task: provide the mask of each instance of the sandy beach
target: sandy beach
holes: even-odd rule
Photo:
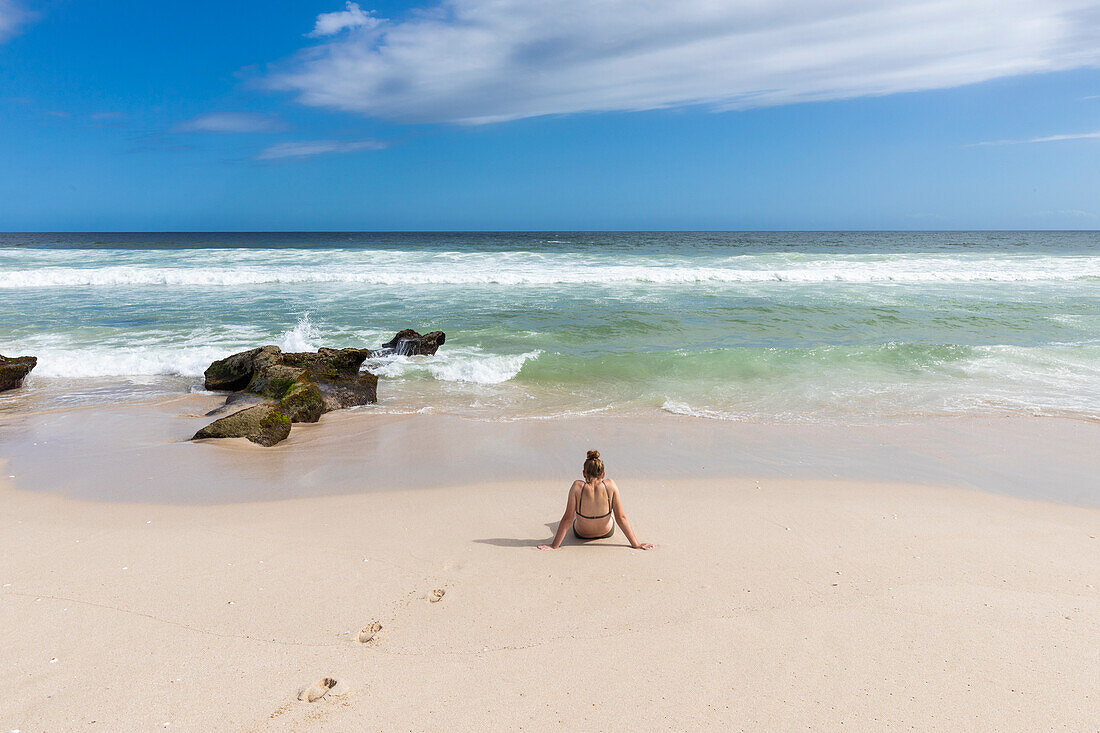
[[[55,412],[5,421],[2,529],[6,548],[0,566],[0,726],[7,730],[218,730],[641,729],[750,729],[1092,730],[1099,721],[1100,509],[1002,495],[923,479],[918,461],[893,469],[912,472],[910,482],[839,478],[777,475],[764,466],[738,477],[721,456],[753,454],[747,435],[787,436],[786,450],[825,456],[830,448],[792,426],[740,426],[696,447],[696,457],[670,451],[664,462],[685,467],[684,476],[641,477],[610,431],[600,437],[640,538],[658,545],[650,552],[629,550],[621,536],[540,553],[561,514],[567,484],[583,456],[550,451],[565,426],[546,421],[520,429],[525,440],[541,429],[548,450],[509,480],[469,481],[473,466],[493,462],[475,452],[452,470],[418,461],[428,423],[406,427],[364,453],[388,452],[393,464],[376,472],[352,450],[376,416],[358,411],[328,418],[268,451],[246,444],[181,443],[207,395],[159,405],[118,408],[145,427],[146,441],[102,453],[102,434],[68,429],[92,414],[112,426],[109,410]],[[1067,427],[1055,420],[1004,421],[998,449],[1022,462],[1045,448],[1031,435]],[[516,425],[469,422],[467,434],[506,450]],[[851,442],[845,463],[864,450],[883,459],[863,467],[880,473],[895,461],[885,440],[876,451]],[[982,454],[957,423],[955,446],[986,476]],[[297,701],[298,692],[327,676],[338,683],[315,703]],[[175,476],[161,495],[143,480],[178,473],[182,454],[190,463],[191,479]],[[1094,458],[1068,444],[1082,482]],[[219,498],[201,486],[188,496],[181,487],[221,476]],[[1066,420],[1079,441],[1092,439],[1095,424]],[[51,444],[70,457],[65,467],[42,460]],[[943,427],[908,426],[916,444]],[[702,462],[730,471],[726,477],[701,474]],[[572,460],[577,464],[553,482],[545,475]],[[374,621],[382,625],[371,641],[357,639]],[[316,494],[300,491],[305,464]]]
[[[1029,2],[532,2],[528,0],[412,0],[168,5],[0,1],[0,733],[484,731],[956,731],[1100,733],[1100,91],[1100,0]]]

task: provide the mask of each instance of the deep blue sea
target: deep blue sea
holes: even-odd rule
[[[200,389],[202,372],[212,359],[269,342],[294,351],[327,346],[375,346],[402,328],[446,331],[447,342],[436,357],[395,358],[366,364],[381,380],[377,411],[450,413],[488,419],[527,419],[567,414],[673,414],[723,420],[847,421],[943,414],[1051,414],[1100,418],[1100,232],[902,232],[814,233],[557,232],[551,233],[334,233],[0,234],[0,353],[40,357],[25,389],[0,395],[0,408],[31,409],[145,398]]]

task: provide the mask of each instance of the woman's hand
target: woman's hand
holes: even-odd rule
[[[542,550],[550,550],[554,549],[551,545],[543,544],[539,544],[541,545],[537,545],[537,549]]]
[[[650,543],[640,543],[632,548],[634,549],[648,550],[654,548],[654,545]]]

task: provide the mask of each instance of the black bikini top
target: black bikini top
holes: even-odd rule
[[[591,516],[583,514],[580,509],[581,500],[583,496],[583,488],[579,491],[578,496],[576,513],[579,517],[587,519],[600,519],[610,516],[612,512],[612,501],[610,493],[607,489],[602,479],[599,483],[603,485],[608,502],[608,510],[606,513],[596,516]]]

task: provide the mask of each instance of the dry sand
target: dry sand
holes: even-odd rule
[[[620,481],[633,524],[655,551],[631,551],[618,533],[607,541],[536,551],[560,515],[568,482],[523,481],[425,489],[397,486],[386,491],[263,502],[194,506],[90,502],[3,485],[0,521],[0,730],[487,730],[501,729],[652,730],[737,729],[1097,730],[1100,721],[1100,511],[947,487],[767,478]],[[122,463],[104,482],[127,482]]]

